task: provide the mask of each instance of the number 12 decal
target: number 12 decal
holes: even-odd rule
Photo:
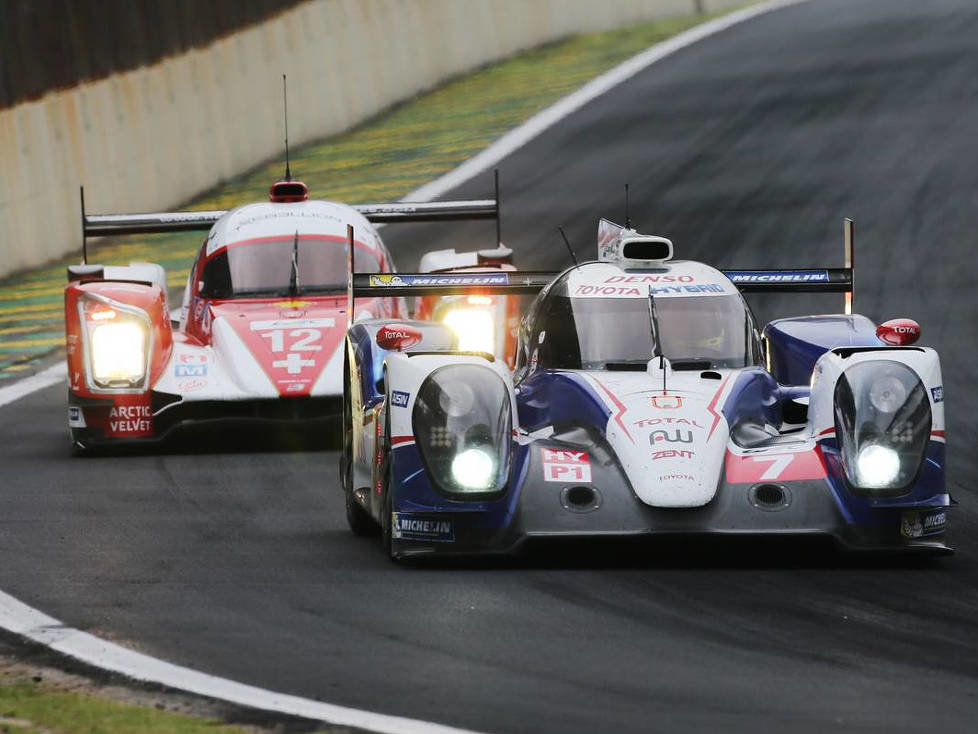
[[[315,342],[321,341],[322,334],[321,330],[310,328],[301,328],[288,331],[288,338],[292,341],[287,351],[291,352],[320,351],[323,347]],[[271,342],[271,351],[276,354],[285,351],[285,341],[286,329],[273,329],[260,332],[263,338],[269,338]]]

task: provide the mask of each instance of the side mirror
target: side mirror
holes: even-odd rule
[[[917,342],[921,333],[921,328],[917,322],[908,318],[900,318],[887,321],[879,325],[876,330],[876,336],[886,344],[894,346],[906,346]]]
[[[400,324],[387,324],[380,327],[375,337],[377,345],[382,349],[389,351],[402,351],[420,343],[422,339],[422,334],[420,330],[412,326]]]

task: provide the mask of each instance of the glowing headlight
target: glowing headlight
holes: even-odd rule
[[[447,311],[442,318],[443,323],[454,331],[458,339],[459,350],[466,351],[484,352],[491,354],[495,354],[495,331],[493,317],[489,311],[484,309],[456,308]]]
[[[90,340],[92,375],[95,382],[103,387],[124,385],[135,385],[142,382],[145,376],[147,336],[145,328],[132,321],[122,321],[110,323],[100,323],[92,328]]]
[[[472,448],[463,451],[453,459],[451,469],[453,478],[460,488],[479,491],[484,491],[490,488],[494,483],[496,472],[495,459],[483,449]]]
[[[467,500],[502,491],[507,483],[510,471],[512,421],[510,394],[504,381],[491,368],[473,364],[456,364],[439,367],[427,377],[418,390],[412,416],[412,424],[423,464],[434,488],[440,492]]]
[[[888,360],[872,360],[859,363],[847,368],[837,381],[834,398],[835,428],[846,476],[852,488],[877,493],[896,494],[905,491],[915,480],[923,464],[931,431],[931,413],[928,394],[916,372],[905,364]]]
[[[900,458],[896,450],[877,444],[870,444],[861,448],[858,454],[856,462],[856,471],[860,486],[866,488],[885,488],[891,486],[896,480],[899,475],[901,466]]]

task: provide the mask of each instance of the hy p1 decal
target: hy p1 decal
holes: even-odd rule
[[[543,448],[541,456],[544,477],[545,481],[558,482],[580,482],[587,483],[591,482],[591,469],[588,451],[577,451]]]
[[[394,513],[392,518],[393,528],[393,536],[398,539],[421,540],[436,542],[455,542],[453,521],[449,519],[434,518],[402,513]]]
[[[931,391],[934,403],[942,402],[944,398],[943,391],[943,385],[931,388]]]
[[[394,407],[407,407],[410,397],[410,393],[399,391],[393,391],[391,395],[391,402]]]

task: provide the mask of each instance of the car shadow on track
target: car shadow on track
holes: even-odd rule
[[[304,423],[301,427],[275,424],[236,422],[232,424],[211,424],[182,426],[160,441],[143,443],[111,444],[104,447],[87,448],[77,455],[84,457],[219,454],[280,452],[336,451],[341,448],[342,436],[336,421],[317,421]]]
[[[845,551],[829,539],[697,537],[680,537],[633,540],[551,540],[526,545],[518,554],[508,557],[413,557],[399,561],[404,567],[419,569],[494,570],[517,569],[531,570],[660,569],[899,569],[939,569],[950,562],[948,557],[918,552],[910,553]]]

